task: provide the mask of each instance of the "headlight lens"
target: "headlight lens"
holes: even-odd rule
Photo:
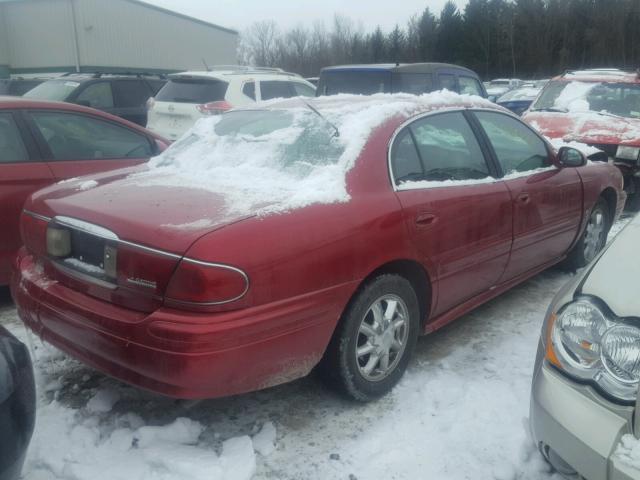
[[[621,145],[617,147],[616,158],[626,160],[637,161],[640,156],[640,148],[636,147],[626,146]]]
[[[640,380],[640,328],[630,324],[624,320],[615,317],[589,298],[580,298],[566,306],[550,326],[547,350],[547,359],[570,375],[579,379],[593,381],[608,394],[624,401],[633,401],[636,397]]]

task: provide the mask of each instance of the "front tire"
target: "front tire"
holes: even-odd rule
[[[409,281],[399,275],[385,274],[377,277],[369,282],[358,292],[345,311],[336,330],[323,359],[320,371],[331,384],[352,398],[361,401],[368,401],[381,396],[390,391],[400,379],[404,373],[416,344],[419,326],[419,307],[415,291]]]
[[[609,205],[601,197],[596,203],[591,211],[587,225],[579,240],[567,257],[566,264],[568,269],[572,270],[576,270],[585,266],[593,260],[600,252],[606,244],[609,230],[611,226]]]

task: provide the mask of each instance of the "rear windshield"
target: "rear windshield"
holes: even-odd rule
[[[59,101],[65,101],[74,90],[80,86],[80,82],[69,80],[51,80],[40,84],[31,90],[24,94],[24,97],[44,100]]]
[[[180,103],[185,103],[202,104],[211,102],[224,100],[228,85],[228,83],[220,80],[198,79],[181,79],[171,79],[157,94],[155,98],[158,101]]]
[[[375,71],[332,71],[322,72],[319,81],[317,92],[317,96],[340,94],[340,93],[369,95],[377,93],[389,93],[391,90],[391,73],[387,71]]]

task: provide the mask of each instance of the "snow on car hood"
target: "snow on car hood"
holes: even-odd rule
[[[574,141],[591,144],[622,144],[636,146],[640,146],[640,120],[631,119],[608,114],[590,111],[580,112],[542,112],[530,111],[524,115],[523,119],[548,138],[560,138],[566,141]]]
[[[317,98],[309,101],[318,112],[314,112],[300,99],[266,102],[267,110],[245,109],[235,110],[221,116],[202,119],[180,140],[159,156],[149,162],[147,171],[130,176],[126,181],[129,185],[144,189],[158,186],[202,190],[218,195],[225,199],[225,210],[230,215],[262,215],[303,207],[308,205],[347,202],[350,198],[346,182],[346,174],[352,167],[373,130],[395,116],[405,116],[414,111],[465,105],[477,105],[492,107],[491,103],[479,97],[452,93],[445,90],[419,96],[403,94],[379,94],[370,96],[344,95]],[[239,118],[246,116],[246,122],[239,122],[235,132],[230,125],[234,115]],[[249,117],[258,115],[265,114],[264,126]],[[339,136],[334,135],[334,126],[339,130]]]
[[[640,216],[636,216],[616,237],[594,266],[582,287],[582,293],[595,296],[603,300],[617,316],[624,317],[632,316],[636,317],[640,316],[640,298],[637,294],[637,285],[636,280],[640,271],[640,260],[638,260],[638,245],[640,241]]]

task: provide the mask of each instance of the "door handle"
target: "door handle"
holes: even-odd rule
[[[416,216],[415,221],[416,225],[419,227],[426,227],[432,225],[436,222],[437,218],[435,214],[427,213],[421,213]]]
[[[518,195],[517,199],[519,203],[524,204],[528,204],[530,201],[530,195],[527,193],[523,193],[519,195]]]

